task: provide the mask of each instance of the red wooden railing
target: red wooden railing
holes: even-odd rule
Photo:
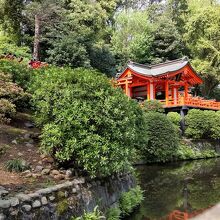
[[[200,97],[192,97],[190,96],[186,98],[184,97],[180,97],[176,100],[174,101],[173,99],[165,100],[160,100],[163,105],[164,108],[176,107],[181,106],[185,106],[197,108],[201,108],[215,110],[220,110],[220,102],[218,102],[215,100],[205,100],[204,98]]]
[[[174,210],[169,216],[167,220],[188,220],[189,219],[188,214],[187,212],[182,212],[178,210]]]
[[[172,211],[167,217],[160,219],[163,220],[188,220],[199,215],[203,213],[207,210],[213,207],[211,206],[209,206],[209,207],[198,210],[191,212],[184,212],[177,210]]]

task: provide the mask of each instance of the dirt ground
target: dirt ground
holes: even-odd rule
[[[40,130],[36,128],[33,123],[30,115],[26,113],[17,113],[16,117],[12,120],[10,124],[4,125],[0,125],[0,186],[1,186],[10,191],[13,191],[14,193],[27,190],[30,191],[33,189],[40,188],[55,184],[56,182],[52,177],[48,176],[38,176],[29,178],[25,177],[22,173],[8,172],[5,166],[8,160],[15,159],[19,159],[23,160],[30,166],[30,170],[33,171],[38,166],[47,166],[42,163],[42,156],[39,150],[39,141],[37,137],[39,136]]]

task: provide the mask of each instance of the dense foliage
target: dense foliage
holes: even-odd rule
[[[11,73],[5,69],[0,67],[0,114],[0,123],[7,122],[9,122],[11,117],[15,114],[16,110],[16,104],[19,102],[21,102],[26,99],[28,95],[24,91],[24,90],[15,83],[14,84],[13,78]]]
[[[186,122],[187,128],[185,132],[187,136],[195,139],[206,138],[210,138],[219,139],[220,137],[220,115],[219,111],[217,112],[205,110],[191,109],[193,110],[190,110],[185,118]]]
[[[13,54],[18,57],[23,57],[25,60],[26,61],[31,58],[30,49],[29,47],[25,46],[17,46],[13,40],[8,36],[3,35],[0,30],[0,55],[5,54],[9,54],[9,53]]]
[[[35,58],[43,60],[63,68],[52,67],[34,71],[21,64],[0,59],[1,88],[0,99],[0,120],[4,121],[15,113],[17,102],[23,100],[23,107],[28,101],[24,92],[28,89],[33,95],[33,104],[36,111],[36,120],[38,125],[42,127],[42,150],[52,155],[62,166],[71,164],[76,168],[82,169],[93,176],[106,176],[129,168],[133,154],[137,149],[149,161],[164,161],[171,160],[177,150],[178,142],[178,128],[181,117],[175,113],[170,113],[166,116],[162,114],[164,111],[160,102],[154,101],[146,101],[140,109],[136,102],[130,100],[118,89],[112,88],[108,79],[91,69],[96,69],[109,76],[113,76],[117,71],[121,71],[129,60],[144,63],[157,63],[162,61],[171,60],[187,55],[204,80],[204,86],[195,88],[197,94],[201,94],[209,98],[219,98],[220,67],[220,44],[219,40],[220,30],[220,2],[207,0],[203,1],[185,0],[144,0],[70,0],[66,1],[50,0],[40,1],[0,0],[0,53],[12,53],[30,60],[32,50]],[[193,138],[210,138],[219,139],[220,133],[220,112],[191,110],[186,117],[186,136]],[[178,153],[186,155],[192,153],[189,149],[180,146]],[[74,68],[82,67],[87,69],[70,69],[63,66]]]
[[[145,119],[146,125],[147,127],[145,131],[145,135],[147,135],[148,139],[148,141],[145,147],[141,149],[142,153],[142,154],[148,162],[153,161],[163,162],[172,160],[176,150],[179,144],[177,131],[176,130],[171,121],[169,121],[165,114],[163,114],[156,112],[150,112],[145,115]]]
[[[176,160],[182,160],[197,159],[212,158],[217,157],[220,155],[215,151],[214,147],[210,147],[210,145],[208,149],[198,149],[197,147],[188,145],[181,143],[178,147],[174,155]]]
[[[26,67],[28,66],[22,63],[18,63],[17,61],[5,60],[0,60],[0,71],[6,73],[10,74],[12,78],[13,82],[17,83],[19,86],[26,90],[29,88],[29,84],[31,79],[31,77],[33,74],[33,70],[29,68]]]
[[[220,12],[220,8],[219,1],[215,0],[167,0],[163,1],[159,0],[107,0],[99,0],[95,1],[89,0],[71,0],[67,1],[49,0],[42,1],[0,0],[0,15],[2,35],[0,38],[1,45],[6,45],[0,51],[10,52],[20,54],[26,57],[28,51],[33,51],[33,55],[49,62],[60,66],[67,65],[73,67],[93,67],[110,76],[114,75],[117,71],[121,71],[129,60],[142,63],[157,63],[163,61],[176,59],[186,55],[191,59],[194,67],[204,79],[204,83],[202,87],[196,87],[197,93],[210,98],[218,98],[218,91],[217,87],[220,81],[219,66],[220,60],[219,56]]]
[[[180,114],[176,112],[169,112],[167,115],[168,119],[175,125],[179,127],[180,126],[181,118]]]
[[[54,156],[57,161],[62,164],[66,164],[70,163],[74,166],[88,172],[92,176],[107,176],[113,173],[122,171],[128,168],[136,146],[141,147],[146,140],[146,136],[141,136],[141,131],[145,130],[142,110],[136,102],[128,99],[120,90],[112,87],[108,79],[94,71],[81,69],[72,70],[67,68],[62,69],[58,68],[49,68],[41,71],[36,77],[32,85],[32,89],[34,93],[33,98],[37,112],[36,116],[37,124],[43,127],[41,138],[42,150]]]
[[[191,16],[186,25],[187,32],[185,33],[185,37],[187,44],[188,48],[193,59],[193,64],[196,68],[196,70],[200,73],[204,80],[202,91],[202,95],[208,97],[213,96],[213,89],[217,87],[220,81],[220,75],[219,71],[220,57],[219,53],[220,51],[220,40],[219,36],[220,24],[220,6],[212,7],[214,6],[208,6],[203,8],[201,8],[195,11],[195,13]]]
[[[150,35],[151,31],[151,26],[149,21],[147,12],[135,11],[129,14],[126,12],[119,13],[116,17],[115,29],[113,33],[111,41],[114,53],[117,59],[119,69],[122,69],[127,62],[131,59],[142,63],[151,62],[151,52],[152,36]]]

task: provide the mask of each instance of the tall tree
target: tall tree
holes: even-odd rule
[[[59,5],[59,1],[55,0],[46,0],[44,1],[33,1],[28,4],[27,3],[25,15],[26,13],[26,15],[33,24],[34,22],[34,39],[33,54],[33,58],[37,60],[39,60],[40,56],[39,55],[39,51],[41,39],[41,33],[43,28],[47,27],[47,28],[54,24],[55,20],[59,20],[58,19],[61,8]]]
[[[1,0],[0,3],[1,8],[0,13],[1,20],[4,28],[13,38],[18,45],[21,44],[22,38],[22,21],[23,19],[22,12],[24,8],[24,1],[22,0]]]
[[[185,34],[185,28],[184,30],[186,20],[187,20],[189,13],[189,9],[188,0],[169,0],[168,3],[168,7],[169,15],[170,15],[173,22],[175,23],[178,30],[181,35],[183,35],[184,32]]]
[[[193,14],[194,11],[200,10],[201,8],[205,8],[210,6],[214,6],[219,4],[219,1],[217,0],[188,0],[189,8]]]
[[[166,15],[161,15],[163,16],[160,16],[155,24],[153,34],[152,53],[153,57],[152,62],[155,63],[163,62],[169,60],[173,60],[179,58],[183,56],[183,52],[184,46],[180,35],[174,22]]]
[[[127,13],[125,12],[120,13],[116,18],[115,29],[112,36],[112,47],[118,61],[118,69],[121,70],[130,59],[134,61],[143,63],[147,63],[151,60],[150,53],[152,39],[151,34],[151,26],[148,20],[148,16],[146,10],[145,12],[141,11],[135,11]]]
[[[111,29],[111,19],[113,18],[113,14],[116,8],[116,1],[112,0],[107,3],[103,0],[98,0],[94,1],[90,0],[71,0],[64,3],[65,9],[65,14],[61,22],[47,32],[47,40],[49,47],[47,51],[48,61],[60,65],[67,65],[73,67],[77,67],[81,66],[88,67],[93,67],[112,76],[114,63],[114,58],[110,50],[109,41],[110,43]]]
[[[185,38],[193,59],[193,63],[196,68],[201,74],[204,80],[204,85],[202,91],[203,96],[210,97],[213,89],[217,87],[220,82],[220,6],[211,6],[198,9],[191,16],[186,26],[187,32],[185,35]]]
[[[119,9],[123,9],[127,10],[130,9],[141,10],[145,9],[150,6],[154,4],[156,4],[161,2],[164,0],[118,0],[117,3],[117,5]]]

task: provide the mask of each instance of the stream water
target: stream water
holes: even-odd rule
[[[141,166],[137,167],[140,183],[139,183],[144,191],[145,198],[141,205],[129,219],[130,220],[156,220],[167,219],[171,220],[177,219],[176,216],[182,216],[178,219],[187,219],[198,214],[220,202],[220,158],[216,159],[200,160],[189,162],[175,163],[171,163],[163,165],[155,165]]]

